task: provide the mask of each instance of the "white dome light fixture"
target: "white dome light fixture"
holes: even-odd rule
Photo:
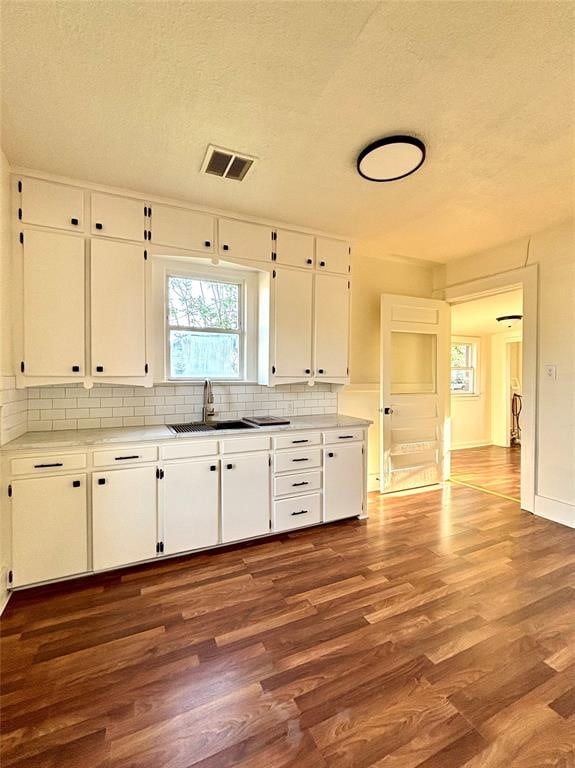
[[[516,325],[521,321],[523,316],[519,314],[511,315],[497,317],[496,319],[498,323],[508,328],[511,328]]]
[[[420,168],[426,158],[426,148],[422,141],[412,136],[404,135],[393,135],[376,141],[370,144],[361,151],[357,159],[357,171],[365,179],[376,182],[386,182],[398,180],[410,175]]]

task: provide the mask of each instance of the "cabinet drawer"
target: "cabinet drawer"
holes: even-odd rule
[[[303,447],[316,445],[320,445],[320,432],[316,433],[312,433],[289,435],[274,438],[274,448],[279,449]]]
[[[274,478],[274,496],[281,496],[292,495],[304,492],[319,491],[321,487],[321,469],[313,472],[309,472],[292,475],[286,475]]]
[[[339,431],[329,432],[324,433],[324,444],[341,444],[354,441],[363,440],[364,434],[362,429],[351,429]]]
[[[221,444],[222,448],[222,452],[228,454],[268,450],[270,447],[270,437],[259,437],[257,438],[250,438],[244,439],[240,438],[223,440]]]
[[[274,530],[279,531],[297,528],[307,525],[317,524],[321,522],[321,498],[319,493],[310,495],[276,501],[273,508],[273,516]]]
[[[116,466],[121,466],[141,463],[146,462],[152,462],[157,460],[157,450],[156,446],[131,446],[127,448],[119,448],[114,450],[96,451],[93,455],[93,467]]]
[[[215,440],[201,441],[172,445],[165,445],[160,447],[160,458],[165,459],[180,459],[216,455],[218,451],[218,442]]]
[[[56,454],[14,459],[11,462],[11,471],[12,475],[34,474],[40,474],[51,473],[62,470],[73,470],[86,468],[86,454],[79,453],[77,454],[68,454],[60,455]]]
[[[318,447],[317,449],[305,449],[294,451],[288,451],[276,454],[274,461],[274,468],[276,473],[309,469],[321,466],[321,452]]]

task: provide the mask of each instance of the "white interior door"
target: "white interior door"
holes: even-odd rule
[[[380,489],[382,493],[409,489],[441,482],[447,475],[445,420],[449,413],[449,305],[443,301],[385,294],[381,298],[380,444]]]

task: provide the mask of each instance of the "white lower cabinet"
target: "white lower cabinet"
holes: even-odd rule
[[[364,482],[364,456],[362,443],[344,445],[335,445],[324,450],[324,522],[361,515],[362,511]]]
[[[229,542],[261,535],[270,532],[270,501],[271,497],[269,453],[226,457],[222,457],[222,542]]]
[[[165,465],[163,481],[161,486],[163,514],[163,554],[171,554],[216,545],[219,540],[219,460],[199,460]]]
[[[86,474],[16,480],[12,484],[12,537],[13,559],[13,586],[19,586],[56,579],[88,571],[88,546]]]
[[[156,555],[157,531],[157,521],[156,466],[148,466],[105,472],[100,472],[92,474],[92,520],[93,542],[93,566],[96,571],[152,558]]]

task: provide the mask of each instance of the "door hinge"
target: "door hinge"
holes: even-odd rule
[[[160,551],[160,542],[157,542],[156,545],[156,553],[159,553]]]
[[[147,260],[148,256],[148,254],[147,250],[144,250],[144,260]]]
[[[271,235],[272,241],[277,241],[277,233],[276,231],[272,231]]]
[[[12,485],[10,483],[8,486],[8,497],[12,497],[12,493],[13,493],[12,489]]]
[[[275,280],[276,276],[276,270],[274,269],[272,273],[272,276]]]
[[[148,208],[145,204],[144,209],[144,216],[147,217],[148,215]]]
[[[268,458],[268,464],[271,468],[271,454]]]
[[[160,543],[160,552],[163,553],[164,551],[164,543],[162,540]]]
[[[151,217],[152,215],[152,208],[150,205],[148,208],[148,216]],[[151,236],[151,233],[150,234]]]
[[[24,373],[25,369],[25,365],[24,361],[21,361],[20,365],[20,369],[21,373]]]
[[[13,583],[13,572],[11,569],[8,573],[8,583],[11,584]]]
[[[351,264],[349,264],[348,267],[348,273],[352,272],[351,271]]]
[[[22,220],[22,208],[18,208],[18,219],[21,220]]]
[[[272,252],[271,256],[271,260],[275,262],[277,259],[277,254],[276,252]]]
[[[21,232],[19,234],[19,240],[20,244],[24,245],[24,234],[25,233]]]
[[[149,366],[147,362],[145,365],[145,373],[148,374],[149,370]]]
[[[165,474],[163,469],[159,468],[157,468],[156,472],[156,476],[158,480],[164,479]]]
[[[273,365],[271,371],[272,369],[272,374],[275,374],[276,373],[276,369],[275,365]]]
[[[272,522],[270,518],[269,525],[269,530],[272,530]]]
[[[350,281],[348,281],[348,291],[350,288]]]
[[[18,192],[21,193],[22,191],[22,182],[20,179],[18,182]]]

